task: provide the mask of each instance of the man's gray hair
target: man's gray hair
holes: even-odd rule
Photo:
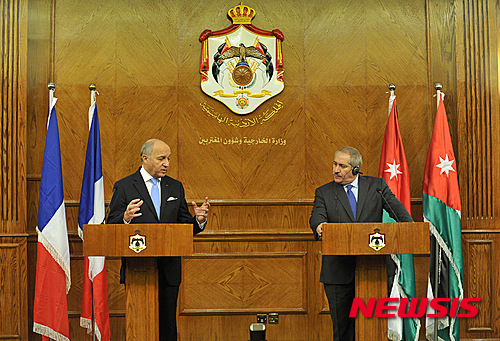
[[[362,157],[359,151],[356,149],[352,147],[348,146],[345,146],[336,151],[335,156],[339,153],[345,153],[349,155],[350,157],[349,164],[353,167],[361,167],[362,163]]]
[[[151,154],[155,143],[162,140],[156,139],[150,139],[143,144],[141,150],[141,159],[142,161],[142,156],[145,155],[149,158],[151,157]]]

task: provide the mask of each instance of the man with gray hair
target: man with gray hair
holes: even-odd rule
[[[324,223],[381,222],[384,208],[395,221],[412,222],[412,218],[402,203],[396,198],[382,178],[366,176],[361,176],[362,157],[359,151],[352,147],[345,146],[339,149],[335,154],[333,164],[333,181],[326,184],[316,189],[314,203],[310,219],[310,226],[317,241],[322,237]],[[348,317],[355,293],[355,256],[345,256],[323,255],[320,278],[326,292],[333,324],[333,335],[335,341],[355,341],[355,320]]]
[[[113,195],[109,207],[108,223],[116,224],[179,223],[191,224],[194,235],[204,230],[210,205],[207,196],[200,207],[193,200],[194,218],[189,212],[182,183],[166,175],[168,170],[171,153],[170,147],[163,141],[156,139],[152,139],[145,142],[141,149],[142,166],[134,173],[116,182],[113,189]],[[159,303],[159,333],[161,341],[177,341],[176,310],[179,287],[181,280],[181,257],[162,257],[158,259]],[[122,268],[120,272],[120,283],[125,283],[124,261],[122,261]]]

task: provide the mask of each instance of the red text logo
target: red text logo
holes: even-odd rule
[[[419,318],[425,315],[429,304],[434,313],[427,314],[428,317],[442,317],[446,316],[464,318],[468,318],[475,317],[478,313],[478,309],[469,303],[474,302],[480,302],[482,298],[465,298],[461,300],[458,298],[435,298],[429,301],[429,298],[404,298],[400,299],[396,298],[383,298],[379,299],[373,298],[368,298],[368,304],[365,305],[364,301],[360,298],[354,298],[349,317],[353,318],[356,317],[359,310],[364,317],[371,317],[374,315],[380,318],[388,318],[398,316],[402,318]],[[465,313],[459,313],[459,307],[463,309]],[[398,308],[398,302],[400,303]]]

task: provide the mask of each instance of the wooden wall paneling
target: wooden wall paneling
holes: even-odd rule
[[[27,317],[28,309],[28,299],[26,294],[27,288],[27,240],[26,235],[10,235],[0,234],[0,241],[0,339],[27,339],[28,331]]]
[[[496,219],[496,214],[500,208],[498,204],[493,200],[498,189],[498,182],[493,180],[499,177],[494,163],[499,159],[498,143],[498,83],[498,29],[497,25],[498,7],[493,2],[477,0],[460,2],[458,17],[461,30],[457,32],[457,69],[459,89],[458,110],[461,114],[460,119],[460,139],[464,142],[459,145],[462,163],[460,167],[462,188],[464,184],[468,190],[462,192],[464,217],[467,217],[465,228],[470,229],[478,228],[483,224],[488,224],[487,219]]]
[[[481,297],[480,312],[477,318],[469,319],[461,324],[461,334],[468,338],[496,339],[500,334],[500,325],[498,315],[499,296],[493,288],[498,287],[498,252],[494,252],[498,239],[497,233],[498,227],[496,223],[500,206],[495,199],[499,191],[497,163],[500,158],[500,151],[498,147],[499,110],[498,63],[498,42],[499,32],[498,28],[499,8],[496,2],[476,0],[478,1],[457,1],[457,44],[456,48],[457,70],[457,108],[459,123],[458,137],[461,142],[458,149],[460,158],[459,169],[462,199],[462,221],[464,241],[464,267],[467,297]]]
[[[26,129],[27,115],[27,44],[28,34],[27,3],[23,1],[2,1],[0,14],[2,19],[2,24],[0,28],[0,36],[2,40],[1,53],[1,78],[0,105],[2,109],[0,116],[0,339],[27,339],[28,301],[26,296],[27,288],[27,236],[26,231],[27,209],[25,200],[27,189],[26,179],[27,175],[26,155],[27,151]]]
[[[267,122],[257,127],[248,128],[244,133],[244,138],[255,139],[282,139],[286,144],[255,146],[249,145],[242,148],[241,161],[242,159],[241,179],[243,186],[243,198],[290,199],[304,196],[304,180],[307,166],[304,161],[305,151],[305,121],[301,108],[303,104],[303,96],[297,88],[277,97],[280,101],[286,104],[280,112]],[[273,99],[269,100],[270,104],[275,103]],[[263,106],[262,111],[268,106]]]
[[[307,197],[314,198],[314,192],[317,187],[332,180],[332,169],[334,152],[339,148],[346,145],[355,146],[362,154],[366,151],[365,146],[366,140],[360,130],[360,124],[352,124],[352,122],[360,122],[364,114],[364,104],[365,90],[361,87],[312,87],[308,88],[306,99],[307,133],[306,139],[309,146],[315,146],[315,148],[308,148],[306,152],[306,178],[309,182],[307,188]],[[331,105],[332,97],[335,97],[336,105]]]
[[[428,90],[427,94],[430,117],[427,123],[428,142],[431,139],[437,108],[437,102],[435,84],[439,82],[443,86],[442,90],[445,94],[445,106],[450,127],[450,132],[455,153],[459,161],[464,158],[459,155],[459,139],[458,135],[459,121],[459,112],[457,108],[457,76],[460,68],[462,67],[456,53],[461,48],[459,43],[460,37],[457,29],[460,25],[457,20],[460,16],[457,12],[458,2],[454,0],[448,0],[444,1],[436,0],[427,0],[426,5],[427,38],[428,70],[427,68],[428,82]]]
[[[267,200],[260,199],[256,200],[215,200],[211,203],[210,218],[210,231],[225,230],[235,231],[252,230],[266,230],[270,229],[275,230],[279,228],[285,230],[304,230],[309,231],[309,219],[312,207],[313,199],[295,200]]]
[[[489,29],[490,29],[490,43],[492,47],[489,52],[493,55],[492,60],[495,61],[495,56],[497,62],[492,65],[491,75],[493,88],[496,89],[492,93],[494,101],[491,104],[493,114],[492,117],[492,132],[498,132],[500,128],[499,116],[500,110],[500,61],[498,56],[500,56],[500,28],[500,5],[497,1],[496,7],[491,5],[489,12],[495,14]],[[493,155],[495,161],[495,165],[499,163],[496,160],[500,160],[500,148],[496,148],[500,141],[497,133],[492,135],[492,147],[494,148]],[[493,175],[494,196],[496,197],[499,192],[499,179],[500,177],[497,169],[494,170]],[[499,216],[500,208],[494,200],[494,215]],[[495,25],[495,17],[496,19],[496,27]]]
[[[2,40],[2,73],[0,104],[3,109],[0,118],[1,135],[0,144],[0,196],[1,200],[0,207],[0,233],[24,233],[26,221],[26,206],[24,200],[26,193],[26,120],[27,114],[26,110],[27,68],[27,3],[20,1],[2,2],[2,25],[0,29]]]
[[[306,293],[307,283],[305,253],[282,253],[270,252],[268,253],[252,253],[196,255],[184,258],[184,279],[183,294],[180,300],[180,310],[182,314],[219,313],[230,314],[268,312],[307,313]]]
[[[306,163],[307,197],[314,197],[314,191],[316,187],[331,180],[332,161],[335,150],[344,145],[352,145],[362,150],[364,146],[363,137],[359,130],[365,128],[364,121],[366,89],[360,80],[365,75],[364,53],[364,39],[360,39],[364,32],[364,3],[323,3],[315,2],[307,6],[305,20],[304,60],[306,93],[305,101],[306,127]]]
[[[481,298],[481,302],[474,304],[479,310],[478,314],[475,318],[462,319],[461,328],[461,335],[467,338],[475,339],[496,340],[500,334],[500,327],[498,323],[499,319],[500,301],[496,288],[500,285],[500,270],[498,265],[500,261],[500,256],[497,250],[500,239],[500,235],[497,231],[491,230],[490,231],[476,232],[471,231],[464,234],[464,263],[467,270],[465,281],[465,297]]]
[[[53,57],[53,1],[37,1],[31,3],[28,9],[28,47],[27,51],[28,63],[28,83],[27,92],[28,96],[27,107],[27,134],[28,138],[27,151],[27,165],[28,181],[36,180],[36,175],[41,175],[44,148],[49,107],[49,94],[47,86],[49,82],[53,82],[53,70],[51,60]]]
[[[471,297],[481,298],[481,304],[478,304],[479,312],[477,318],[468,322],[468,332],[493,332],[490,312],[492,311],[492,278],[494,275],[488,270],[494,267],[492,263],[493,260],[492,249],[493,240],[467,240],[468,248],[467,256],[471,260],[468,264],[468,271],[470,275],[467,282],[468,294]]]
[[[27,246],[27,285],[28,289],[26,294],[28,302],[27,327],[28,339],[33,340],[34,335],[38,335],[32,332],[33,326],[33,307],[35,287],[36,269],[37,242],[35,235],[30,235],[28,239]]]
[[[473,172],[468,173],[469,194],[466,200],[468,217],[475,219],[492,216],[492,197],[491,174],[492,168],[489,164],[493,161],[491,153],[492,149],[490,144],[491,126],[491,120],[489,104],[490,94],[489,73],[484,71],[488,70],[490,62],[488,50],[489,46],[486,44],[487,36],[488,15],[483,1],[472,1],[464,4],[464,16],[465,26],[464,43],[467,67],[466,79],[467,89],[466,96],[467,116],[464,125],[468,127],[467,134],[469,138],[469,144],[474,148],[468,148],[467,158],[477,161],[472,164]]]
[[[179,130],[178,123],[178,74],[180,3],[173,1],[165,1],[152,3],[123,1],[114,5],[117,11],[116,21],[117,33],[115,40],[125,43],[116,45],[117,62],[115,79],[117,88],[116,96],[117,102],[117,139],[123,147],[118,151],[119,159],[115,164],[117,171],[117,180],[137,170],[140,165],[140,149],[143,143],[150,138],[156,137],[162,139],[170,146],[172,153],[169,176],[178,177],[179,154],[178,139]]]
[[[176,105],[177,93],[175,84],[176,74],[176,35],[170,31],[175,25],[176,17],[172,6],[167,10],[165,2],[150,6],[143,3],[101,3],[83,4],[57,3],[56,10],[59,24],[55,29],[56,48],[55,66],[59,100],[58,113],[61,112],[61,139],[63,159],[63,171],[79,175],[69,179],[65,177],[65,193],[67,199],[78,200],[80,191],[88,129],[89,83],[95,83],[100,94],[97,98],[101,132],[101,142],[106,195],[110,198],[113,182],[137,170],[140,164],[139,150],[143,142],[152,137],[159,137],[169,143],[175,158],[177,147]],[[171,175],[176,176],[176,158],[172,159]]]
[[[426,72],[425,2],[393,3],[375,3],[367,1],[362,3],[336,4],[323,10],[330,16],[310,16],[317,26],[311,25],[311,30],[307,31],[305,51],[315,51],[306,57],[306,68],[309,72],[306,105],[308,141],[314,141],[306,151],[308,170],[307,180],[314,179],[307,191],[312,194],[316,186],[331,180],[331,164],[334,151],[344,145],[351,145],[358,148],[364,156],[363,172],[368,175],[377,175],[383,136],[388,113],[388,84],[394,82],[397,86],[398,105],[403,136],[419,137],[406,143],[407,155],[414,155],[411,151],[419,151],[412,165],[424,162],[421,145],[426,143],[425,125],[414,125],[415,120],[426,122]],[[410,170],[415,179],[411,194],[420,195],[422,178],[421,171]],[[329,50],[331,46],[338,46],[339,50],[332,55]],[[332,28],[320,20],[334,22]],[[332,56],[328,60],[322,56]]]
[[[320,288],[319,282],[319,266],[316,262],[320,243],[313,243],[309,235],[305,236],[290,234],[282,237],[280,230],[270,231],[270,237],[263,239],[254,236],[249,231],[246,239],[239,239],[233,235],[225,240],[224,232],[214,233],[218,235],[200,239],[203,233],[195,237],[195,256],[186,258],[184,265],[184,279],[181,289],[179,325],[184,326],[179,334],[181,340],[195,340],[204,336],[214,340],[238,339],[248,337],[248,326],[256,321],[256,313],[278,312],[280,320],[278,325],[267,325],[267,338],[278,340],[316,340],[318,335],[323,335],[320,321],[325,322],[327,334],[332,326],[328,327],[329,315],[321,316],[317,294]],[[212,307],[215,301],[227,305],[228,299],[220,300],[214,299],[220,290],[222,296],[232,297],[240,292],[241,303],[232,305],[233,314],[225,309],[199,309],[195,311],[181,310],[186,302],[197,302]],[[253,292],[257,296],[261,295],[258,302],[250,305],[249,309],[240,309],[242,303],[252,299],[248,294]],[[282,282],[286,299],[279,298],[284,294],[275,294],[274,288]],[[223,323],[224,327],[215,335],[213,324]],[[214,278],[204,281],[199,278],[216,274]],[[280,280],[267,281],[280,273]],[[256,290],[245,290],[248,285],[255,286]],[[193,277],[197,278],[192,285],[188,277]],[[214,244],[218,244],[215,248],[220,253],[214,254]],[[215,285],[202,285],[216,281]],[[201,260],[204,266],[195,265]],[[247,275],[249,280],[240,280]],[[198,290],[191,290],[195,285]],[[206,334],[199,330],[207,330]],[[221,288],[232,289],[227,291]]]

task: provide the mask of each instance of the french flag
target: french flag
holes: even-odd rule
[[[105,216],[104,191],[102,170],[100,136],[98,114],[95,100],[90,107],[89,112],[89,133],[80,201],[78,220],[78,233],[83,240],[83,225],[88,224],[100,224],[104,222]],[[80,321],[80,326],[87,328],[87,333],[91,334],[93,329],[98,340],[105,341],[110,340],[110,334],[108,300],[108,292],[105,257],[85,257],[84,264],[82,307]],[[94,304],[94,326],[92,326],[92,322],[93,302]]]
[[[60,147],[59,134],[55,104],[57,99],[53,98],[49,115],[40,187],[38,221],[36,229],[38,234],[36,276],[34,306],[34,322],[33,331],[42,335],[43,340],[53,339],[60,341],[69,340],[69,331],[67,301],[67,294],[71,287],[70,268],[70,257],[65,210]]]

